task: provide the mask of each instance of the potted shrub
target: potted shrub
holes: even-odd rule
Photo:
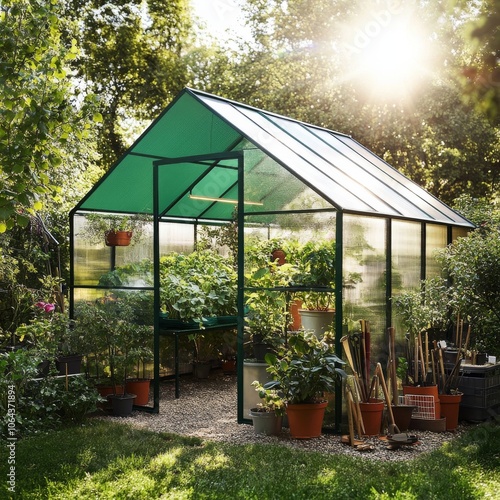
[[[285,412],[285,402],[276,389],[266,389],[259,381],[255,381],[251,384],[255,389],[261,401],[255,407],[250,409],[249,415],[252,420],[255,434],[272,435],[277,435],[281,433],[282,423],[282,418]]]
[[[162,325],[168,328],[193,328],[216,324],[219,316],[235,315],[237,300],[237,277],[235,271],[224,257],[210,250],[192,252],[188,255],[173,253],[163,257],[160,262],[161,270],[161,279]]]
[[[347,376],[341,367],[344,363],[335,353],[331,345],[321,341],[313,334],[309,332],[298,332],[290,337],[287,344],[278,350],[277,354],[270,353],[266,354],[267,370],[274,380],[264,385],[266,389],[277,389],[286,402],[286,411],[292,437],[299,438],[310,438],[320,436],[327,402],[324,396],[325,392],[334,393],[337,382]]]
[[[81,333],[92,348],[87,359],[88,363],[95,362],[95,375],[98,381],[97,387],[101,395],[111,400],[116,399],[118,404],[122,401],[128,401],[130,410],[117,411],[123,416],[131,411],[135,394],[126,396],[124,395],[127,376],[131,368],[146,351],[146,347],[137,345],[138,339],[145,339],[150,331],[150,327],[139,325],[135,322],[135,313],[130,304],[124,299],[117,299],[113,296],[107,296],[92,302],[78,304],[75,313],[77,329]]]
[[[129,246],[132,238],[135,234],[134,242],[138,242],[150,220],[147,216],[141,214],[137,214],[129,216],[125,215],[91,213],[86,216],[87,223],[82,234],[89,239],[90,242],[96,244],[104,241],[107,246]]]

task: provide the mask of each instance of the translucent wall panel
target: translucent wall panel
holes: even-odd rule
[[[421,247],[421,240],[422,232],[420,223],[401,221],[392,221],[392,296],[394,297],[401,293],[411,289],[418,289],[420,285],[422,264]],[[405,333],[395,307],[396,306],[392,306],[392,324],[395,328],[398,347],[399,352],[403,353],[404,341],[403,343]]]
[[[363,319],[370,322],[372,334],[372,360],[383,359],[383,354],[386,350],[385,333],[386,311],[386,219],[347,215],[344,218],[344,229],[343,233],[344,243],[344,269],[343,274],[344,284],[344,321],[348,321],[350,331],[359,329],[359,320]],[[352,276],[360,275],[362,282],[349,284],[350,273],[356,273]]]
[[[448,242],[447,235],[447,226],[430,224],[426,224],[426,278],[428,278],[441,275],[441,268],[436,259],[436,252],[446,247]]]

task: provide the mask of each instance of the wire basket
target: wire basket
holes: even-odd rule
[[[435,401],[433,395],[417,395],[407,394],[409,395],[399,396],[399,401],[400,405],[408,405],[417,407],[412,414],[412,418],[417,419],[433,420],[436,418],[435,413]]]

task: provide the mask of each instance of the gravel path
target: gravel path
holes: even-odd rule
[[[291,439],[288,429],[284,428],[281,436],[265,436],[255,435],[251,425],[237,423],[236,375],[223,375],[221,371],[213,370],[209,379],[196,379],[190,376],[181,376],[180,399],[174,399],[174,381],[162,381],[161,386],[160,412],[157,414],[135,411],[130,418],[104,417],[157,432],[166,432],[198,437],[209,440],[222,441],[238,444],[255,443],[264,443],[278,444],[303,450],[316,451],[324,453],[351,455],[368,459],[389,461],[408,460],[414,458],[420,454],[437,448],[461,434],[471,424],[461,424],[455,432],[434,433],[426,431],[412,431],[412,434],[418,434],[420,440],[413,446],[403,446],[396,450],[388,450],[386,442],[376,437],[364,440],[373,445],[374,450],[362,452],[342,443],[339,435],[325,434],[318,438],[307,440]]]

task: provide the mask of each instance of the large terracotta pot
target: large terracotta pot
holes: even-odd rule
[[[365,431],[365,435],[372,436],[379,435],[381,429],[382,419],[384,407],[384,401],[378,399],[372,398],[367,402],[360,402],[359,404],[363,420]]]
[[[304,439],[319,437],[321,434],[325,411],[328,404],[326,401],[321,403],[307,404],[291,404],[287,405],[287,414],[290,433],[293,438]]]
[[[126,383],[125,389],[127,393],[131,393],[136,395],[136,397],[133,404],[141,406],[147,405],[149,401],[150,379],[135,379],[133,380],[128,380]]]
[[[460,403],[462,399],[463,393],[457,394],[440,394],[441,417],[446,417],[446,431],[453,431],[457,428],[458,424]]]

